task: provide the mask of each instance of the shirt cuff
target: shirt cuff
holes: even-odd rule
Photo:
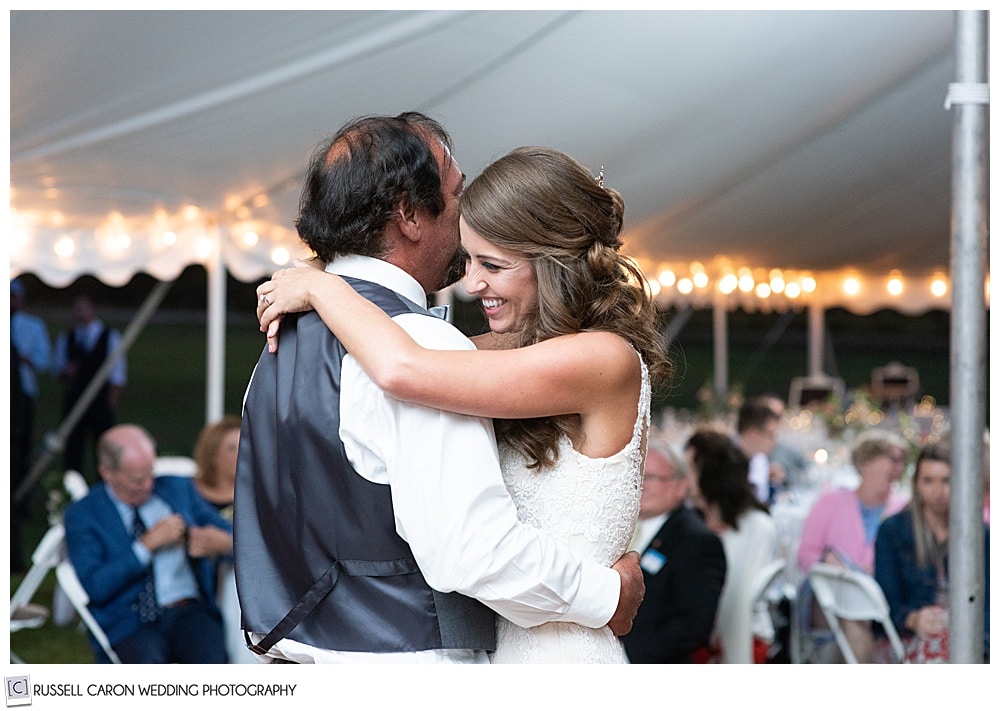
[[[617,609],[621,592],[621,579],[616,570],[595,563],[585,562],[581,583],[566,619],[589,628],[599,628],[607,625]]]

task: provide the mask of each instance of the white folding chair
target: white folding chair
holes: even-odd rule
[[[10,599],[10,632],[37,628],[45,624],[51,614],[49,608],[31,602],[47,574],[58,565],[64,554],[64,544],[65,534],[62,524],[54,524],[44,535],[32,554],[32,565]],[[10,660],[15,663],[24,663],[11,649]]]
[[[163,456],[155,458],[154,467],[154,476],[161,476],[168,475],[194,477],[197,468],[195,461],[191,457],[181,456]]]
[[[63,558],[56,567],[56,575],[59,583],[71,604],[88,630],[93,636],[109,659],[113,664],[121,664],[120,659],[110,644],[105,633],[93,616],[88,607],[89,597],[79,580],[73,567],[68,558]]]
[[[840,623],[840,619],[878,622],[883,628],[889,640],[895,661],[901,661],[904,657],[904,647],[891,620],[889,606],[882,590],[874,578],[858,570],[818,562],[810,570],[809,579],[815,597],[835,637],[839,649],[848,663],[854,664],[858,663]]]
[[[751,605],[755,606],[763,602],[768,602],[767,595],[779,577],[783,570],[786,562],[784,558],[779,558],[772,561],[760,569],[757,573],[751,588]]]

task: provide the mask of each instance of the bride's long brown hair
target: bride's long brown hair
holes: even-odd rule
[[[670,378],[673,370],[657,325],[656,310],[646,280],[633,262],[619,253],[625,205],[620,193],[599,183],[583,165],[563,152],[541,147],[519,147],[493,163],[468,185],[461,199],[461,214],[470,227],[495,245],[531,260],[538,283],[538,309],[523,326],[519,346],[524,346],[562,335],[595,330],[614,332],[633,345],[645,362],[654,388]],[[496,421],[497,436],[525,456],[531,467],[550,466],[556,460],[558,436],[575,434],[576,419],[568,416]]]

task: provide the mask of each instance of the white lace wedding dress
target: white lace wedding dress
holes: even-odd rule
[[[554,467],[541,471],[528,469],[523,457],[501,444],[500,455],[505,482],[517,507],[519,519],[568,544],[580,555],[610,567],[627,549],[637,520],[641,490],[644,440],[650,417],[650,383],[646,366],[642,363],[642,384],[632,439],[622,451],[605,458],[590,458],[574,450],[568,438],[563,437],[559,444],[559,457]],[[499,616],[497,647],[492,663],[627,663],[621,643],[608,627],[593,629],[570,623],[552,622],[530,628],[520,627]]]

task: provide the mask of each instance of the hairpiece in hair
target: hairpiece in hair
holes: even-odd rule
[[[604,186],[604,166],[602,165],[598,176],[596,180],[598,184],[602,189]]]

